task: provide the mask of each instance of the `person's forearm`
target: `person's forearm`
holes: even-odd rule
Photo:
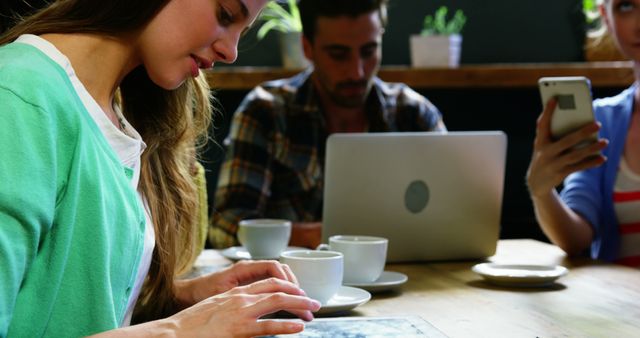
[[[593,231],[590,225],[578,214],[569,208],[560,198],[554,189],[547,194],[542,196],[532,196],[536,217],[543,231],[554,244],[558,246],[570,255],[577,255],[590,246],[593,236]]]
[[[200,301],[194,298],[196,297],[193,293],[193,284],[196,279],[190,279],[182,280],[178,279],[174,280],[174,290],[175,304],[178,311],[179,311],[192,305]],[[203,296],[199,298],[204,298]]]
[[[175,323],[167,318],[162,320],[159,320],[136,325],[121,328],[96,334],[89,337],[90,338],[114,338],[118,337],[137,338],[156,338],[160,337],[175,338],[176,336]]]

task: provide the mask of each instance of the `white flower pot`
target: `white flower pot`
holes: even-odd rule
[[[280,47],[283,67],[289,69],[297,69],[306,68],[310,64],[304,55],[301,39],[301,32],[279,33]]]
[[[462,41],[462,36],[458,34],[452,35],[431,35],[429,36],[415,35],[410,36],[411,62],[413,67],[449,67],[454,68],[459,67]]]

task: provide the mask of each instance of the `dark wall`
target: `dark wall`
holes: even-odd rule
[[[529,62],[550,62],[579,61],[583,59],[582,46],[584,35],[584,18],[581,11],[582,1],[577,0],[433,0],[389,0],[389,23],[383,41],[384,64],[409,64],[409,35],[419,33],[425,15],[431,14],[442,5],[447,5],[451,11],[458,9],[464,10],[468,20],[463,32],[462,63]],[[256,41],[255,33],[259,23],[244,38],[239,47],[240,52],[236,65],[276,66],[281,64],[278,49],[276,33],[269,33],[263,41]],[[28,14],[35,8],[41,8],[49,0],[1,0],[0,5],[0,31],[12,24],[13,13]]]
[[[433,13],[440,5],[447,5],[451,11],[458,9],[463,10],[467,17],[467,23],[463,31],[462,63],[566,62],[583,60],[582,46],[584,38],[584,17],[581,10],[582,0],[459,0],[453,1],[439,0],[389,0],[389,22],[383,41],[383,64],[394,65],[410,64],[409,53],[409,35],[419,33],[425,15]],[[236,65],[273,66],[281,65],[276,33],[271,31],[263,41],[256,41],[254,28],[240,44],[239,55]]]
[[[444,120],[449,130],[454,131],[481,130],[502,130],[508,135],[508,145],[501,229],[501,238],[533,238],[541,240],[547,240],[537,225],[525,183],[525,177],[531,154],[533,141],[535,134],[535,122],[542,108],[537,87],[509,89],[500,88],[466,89],[418,89],[419,92],[427,97],[442,111]],[[217,128],[211,132],[220,143],[227,133],[229,120],[234,110],[245,95],[247,91],[221,91],[217,96],[222,104],[221,111],[215,122]],[[217,181],[217,171],[224,153],[218,145],[210,144],[204,156],[208,170],[207,181],[211,200]],[[619,92],[624,88],[594,88],[593,92],[594,98],[610,96]]]

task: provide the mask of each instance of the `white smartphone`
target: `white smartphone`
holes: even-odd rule
[[[543,106],[554,96],[557,100],[557,104],[551,119],[551,134],[554,139],[558,139],[578,129],[595,120],[592,103],[591,88],[589,78],[579,76],[577,77],[544,77],[539,79],[538,84]],[[598,136],[597,131],[584,142],[579,145],[581,146],[597,141]]]

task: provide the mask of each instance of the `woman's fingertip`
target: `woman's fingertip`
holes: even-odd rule
[[[304,325],[303,323],[295,322],[288,322],[287,325],[287,330],[291,333],[295,333],[300,332],[304,330]]]
[[[307,322],[312,321],[314,318],[313,313],[310,311],[303,311],[299,317],[299,318]]]

